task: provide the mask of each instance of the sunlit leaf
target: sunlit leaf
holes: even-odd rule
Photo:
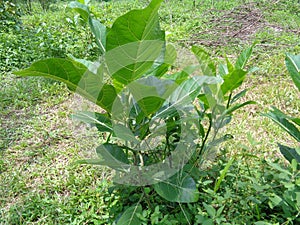
[[[216,67],[214,61],[211,59],[209,54],[202,48],[197,46],[193,46],[191,50],[196,56],[199,62],[203,75],[210,76],[215,76],[216,74]]]
[[[28,68],[14,73],[17,75],[26,76],[41,76],[49,78],[63,82],[67,85],[69,89],[81,95],[87,99],[100,106],[105,110],[110,111],[115,98],[116,98],[116,92],[113,86],[108,84],[103,84],[102,81],[103,80],[102,73],[93,73],[89,71],[87,67],[82,64],[69,59],[53,58],[41,60],[34,63]]]
[[[221,87],[221,89],[224,95],[229,92],[232,91],[240,86],[243,82],[247,73],[247,72],[240,69],[237,69],[230,73],[224,76],[223,75],[224,82]]]
[[[273,107],[271,111],[263,115],[271,119],[278,124],[282,128],[287,132],[299,142],[300,142],[300,132],[298,128],[295,125],[288,121],[288,118],[279,110],[274,107]]]
[[[236,69],[244,69],[244,68],[250,57],[252,53],[253,49],[254,46],[251,46],[251,47],[245,50],[238,56],[235,66]]]
[[[285,62],[290,75],[292,78],[295,84],[299,91],[300,91],[300,55],[296,55],[288,54],[287,52]]]
[[[160,29],[158,13],[157,12],[162,0],[153,0],[145,9],[139,10],[132,10],[124,15],[116,19],[112,27],[107,34],[106,41],[106,46],[107,54],[106,59],[111,76],[115,79],[124,84],[126,84],[141,76],[154,65],[153,64],[160,55],[165,45],[165,33]],[[118,50],[111,51],[116,48]]]

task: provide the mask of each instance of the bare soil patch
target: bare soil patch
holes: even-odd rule
[[[211,14],[211,19],[207,22],[211,25],[205,30],[199,27],[194,30],[200,30],[200,32],[194,33],[191,37],[190,44],[198,44],[206,46],[225,46],[234,44],[245,43],[251,43],[254,41],[255,37],[258,32],[267,31],[279,33],[282,32],[291,32],[296,34],[300,34],[300,30],[295,30],[283,27],[277,24],[272,24],[267,21],[264,16],[264,8],[259,6],[259,2],[253,2],[235,7],[229,11],[219,10],[210,10],[206,13]],[[281,42],[277,44],[282,45]]]

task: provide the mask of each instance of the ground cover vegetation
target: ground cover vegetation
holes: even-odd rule
[[[67,8],[68,2],[51,4],[45,8],[38,2],[33,2],[29,11],[17,10],[28,6],[7,1],[0,6],[6,7],[5,14],[1,14],[1,95],[1,143],[0,176],[1,224],[94,224],[166,224],[297,224],[299,220],[300,195],[299,186],[299,146],[299,94],[293,82],[299,87],[299,58],[290,54],[286,56],[284,52],[299,53],[299,14],[296,1],[257,2],[227,1],[167,1],[163,2],[158,13],[162,29],[167,31],[165,38],[177,51],[177,58],[188,58],[192,55],[182,47],[196,46],[191,49],[203,67],[197,68],[203,72],[224,71],[222,79],[232,78],[222,84],[224,102],[218,101],[221,113],[212,118],[213,105],[208,103],[202,95],[203,88],[202,83],[210,83],[210,96],[215,97],[212,85],[218,85],[217,79],[194,82],[200,85],[191,92],[199,101],[195,106],[198,110],[201,130],[198,149],[205,149],[213,158],[205,169],[197,170],[192,165],[200,164],[204,151],[194,157],[181,172],[168,182],[140,187],[116,185],[112,182],[112,171],[106,168],[75,164],[76,161],[84,159],[87,150],[98,146],[91,146],[92,137],[100,144],[105,139],[104,152],[124,156],[123,144],[134,140],[126,136],[124,141],[107,139],[107,135],[94,136],[94,130],[77,124],[84,132],[80,139],[73,135],[69,116],[73,113],[69,106],[74,103],[74,98],[63,83],[34,77],[17,77],[11,72],[30,66],[34,61],[52,57],[59,57],[63,60],[78,59],[95,60],[101,52],[101,35],[90,28],[91,24],[100,29],[101,25],[89,20],[84,21],[75,11],[85,14],[76,4]],[[178,116],[169,106],[168,117],[159,110],[163,105],[161,99],[151,99],[156,105],[144,103],[129,115],[131,120],[140,121],[129,125],[135,136],[142,140],[149,136],[149,119],[158,112],[167,123],[168,130],[165,145],[167,150],[174,148],[180,143],[177,137],[181,128],[174,122]],[[96,18],[107,27],[111,27],[116,18],[133,8],[145,8],[149,1],[121,1],[99,2],[90,3],[91,18]],[[219,147],[217,153],[209,151],[214,140],[206,140],[210,122],[228,121],[235,107],[244,106],[235,112],[220,140],[231,139]],[[157,77],[144,79],[143,85],[158,84],[157,79],[169,79],[173,76],[164,75],[166,67],[172,64],[169,59],[166,64],[158,63],[161,70],[154,69],[149,75]],[[170,74],[176,72],[178,86],[170,90],[187,90],[189,70],[179,73],[183,68],[172,66]],[[124,158],[117,158],[127,163],[141,164],[131,147]],[[142,151],[138,156],[146,164],[155,162],[157,155]],[[232,73],[244,78],[228,89],[227,85],[234,81]],[[130,77],[124,81],[116,74],[112,77],[123,85],[135,79]],[[110,113],[110,102],[100,100],[100,106]],[[272,120],[282,126],[292,137],[288,137]],[[260,68],[254,73],[241,73],[254,67]],[[107,164],[115,169],[114,165],[100,160],[97,164]],[[76,117],[90,123],[81,113]],[[106,46],[114,46],[108,36]],[[252,103],[253,99],[257,104],[247,106],[242,102]],[[171,152],[165,152],[159,157],[166,157]],[[100,151],[96,151],[102,158],[106,156]],[[111,31],[110,38],[119,33]],[[258,41],[254,48],[250,47],[254,41]],[[88,66],[87,61],[76,60]],[[290,77],[285,68],[285,58]],[[99,131],[109,131],[97,126]],[[269,112],[270,105],[276,107]]]

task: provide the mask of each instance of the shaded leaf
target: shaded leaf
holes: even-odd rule
[[[127,127],[121,124],[115,124],[113,127],[114,132],[117,137],[123,140],[132,142],[138,144],[138,141],[132,131]]]
[[[289,146],[285,146],[278,143],[278,144],[280,151],[285,158],[291,163],[294,158],[299,164],[300,162],[300,153],[299,155],[300,150],[298,148],[298,152],[297,149],[288,147]]]
[[[180,84],[177,88],[170,96],[167,100],[166,103],[166,107],[164,107],[160,112],[159,111],[155,117],[162,117],[171,113],[173,113],[175,108],[179,108],[183,106],[189,106],[189,103],[192,103],[199,94],[204,84],[217,84],[222,82],[222,79],[218,77],[206,76],[195,76],[191,78]]]
[[[199,67],[199,66],[192,65],[190,66],[185,67],[182,71],[174,73],[175,74],[166,74],[161,77],[165,79],[173,80],[175,83],[180,84],[188,79],[191,74],[196,71]]]
[[[205,203],[203,203],[204,206],[208,214],[211,218],[214,218],[216,215],[216,209],[212,206]]]
[[[168,70],[170,66],[172,66],[176,59],[177,55],[177,54],[176,50],[174,46],[170,44],[167,44],[167,45],[163,50],[161,54],[155,61],[152,67],[147,73],[146,75],[148,76],[150,75],[154,76],[159,77],[163,76]]]
[[[90,18],[89,20],[89,24],[93,34],[94,34],[96,40],[96,44],[97,44],[102,54],[105,52],[106,48],[106,26],[100,23],[100,21],[96,19]]]
[[[142,78],[131,83],[127,86],[127,87],[135,100],[136,101],[137,101],[139,106],[142,110],[146,116],[155,112],[161,107],[166,98],[168,98],[178,85],[172,81],[168,80],[161,80],[156,77],[152,76],[147,76],[149,77]]]
[[[122,215],[117,221],[117,225],[138,225],[142,223],[137,215],[138,214],[142,214],[142,206],[139,204],[130,207],[124,211]]]
[[[81,111],[75,114],[71,115],[71,117],[72,119],[80,121],[90,125],[93,126],[97,127],[98,131],[103,132],[112,132],[112,126],[111,121],[107,114],[103,114],[95,112]]]
[[[81,3],[76,1],[73,1],[69,3],[68,7],[72,8],[73,9],[78,13],[79,13],[82,18],[85,22],[88,22],[90,14],[88,7],[88,6],[85,5]]]
[[[232,98],[230,102],[230,104],[234,103],[235,102],[242,97],[244,97],[246,93],[248,90],[249,89],[245,89],[243,90],[234,96]]]
[[[121,147],[115,144],[106,143],[97,147],[96,152],[99,158],[98,165],[105,165],[113,169],[121,171],[125,171],[130,167],[128,158]]]
[[[181,174],[177,174],[166,180],[156,184],[154,186],[155,191],[162,197],[169,201],[174,202],[178,202],[185,203],[194,202],[198,201],[199,195],[195,182],[191,176],[185,173]]]

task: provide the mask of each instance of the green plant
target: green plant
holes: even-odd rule
[[[0,4],[0,26],[1,32],[8,32],[10,28],[11,29],[14,29],[19,30],[21,26],[20,13],[20,11],[18,7],[11,1],[1,1]]]
[[[271,119],[281,127],[299,143],[300,143],[300,131],[298,127],[300,126],[300,118],[289,116],[285,114],[274,106],[271,111],[265,114],[264,115]],[[299,91],[300,91],[300,55],[296,55],[286,54],[286,66],[290,75],[292,79]],[[278,143],[280,151],[287,160],[291,163],[294,159],[296,161],[293,163],[298,163],[298,168],[300,168],[300,147],[291,147],[283,145]]]
[[[97,147],[96,151],[99,158],[83,160],[80,162],[108,166],[118,172],[115,178],[115,183],[133,185],[134,200],[135,204],[126,209],[118,219],[117,224],[132,224],[143,219],[142,214],[143,205],[147,204],[151,209],[155,200],[149,197],[149,192],[156,193],[169,202],[178,203],[183,214],[180,219],[191,220],[182,207],[181,203],[190,203],[199,201],[199,191],[197,185],[199,170],[206,162],[207,158],[214,153],[218,144],[232,138],[230,134],[220,135],[220,130],[230,122],[234,111],[246,105],[255,103],[251,101],[238,103],[238,100],[246,94],[246,89],[236,94],[235,90],[241,86],[247,74],[252,71],[244,69],[251,55],[253,46],[247,49],[240,54],[234,65],[226,58],[226,64],[216,64],[205,50],[196,46],[192,47],[192,51],[198,60],[199,65],[191,65],[178,72],[169,71],[176,58],[176,49],[171,45],[166,43],[164,31],[160,29],[159,20],[157,12],[162,0],[154,0],[143,10],[133,10],[117,18],[111,28],[107,28],[92,16],[87,6],[79,2],[71,2],[70,7],[77,11],[85,22],[89,25],[94,36],[100,53],[100,60],[96,62],[73,58],[69,59],[50,58],[33,63],[31,67],[14,74],[25,76],[42,76],[65,82],[71,91],[76,92],[102,108],[103,113],[82,111],[71,117],[96,127],[99,132],[106,133],[106,142]],[[233,160],[227,164],[214,188],[214,192],[218,191]],[[220,215],[221,210],[212,216]],[[152,220],[157,220],[153,214]]]

